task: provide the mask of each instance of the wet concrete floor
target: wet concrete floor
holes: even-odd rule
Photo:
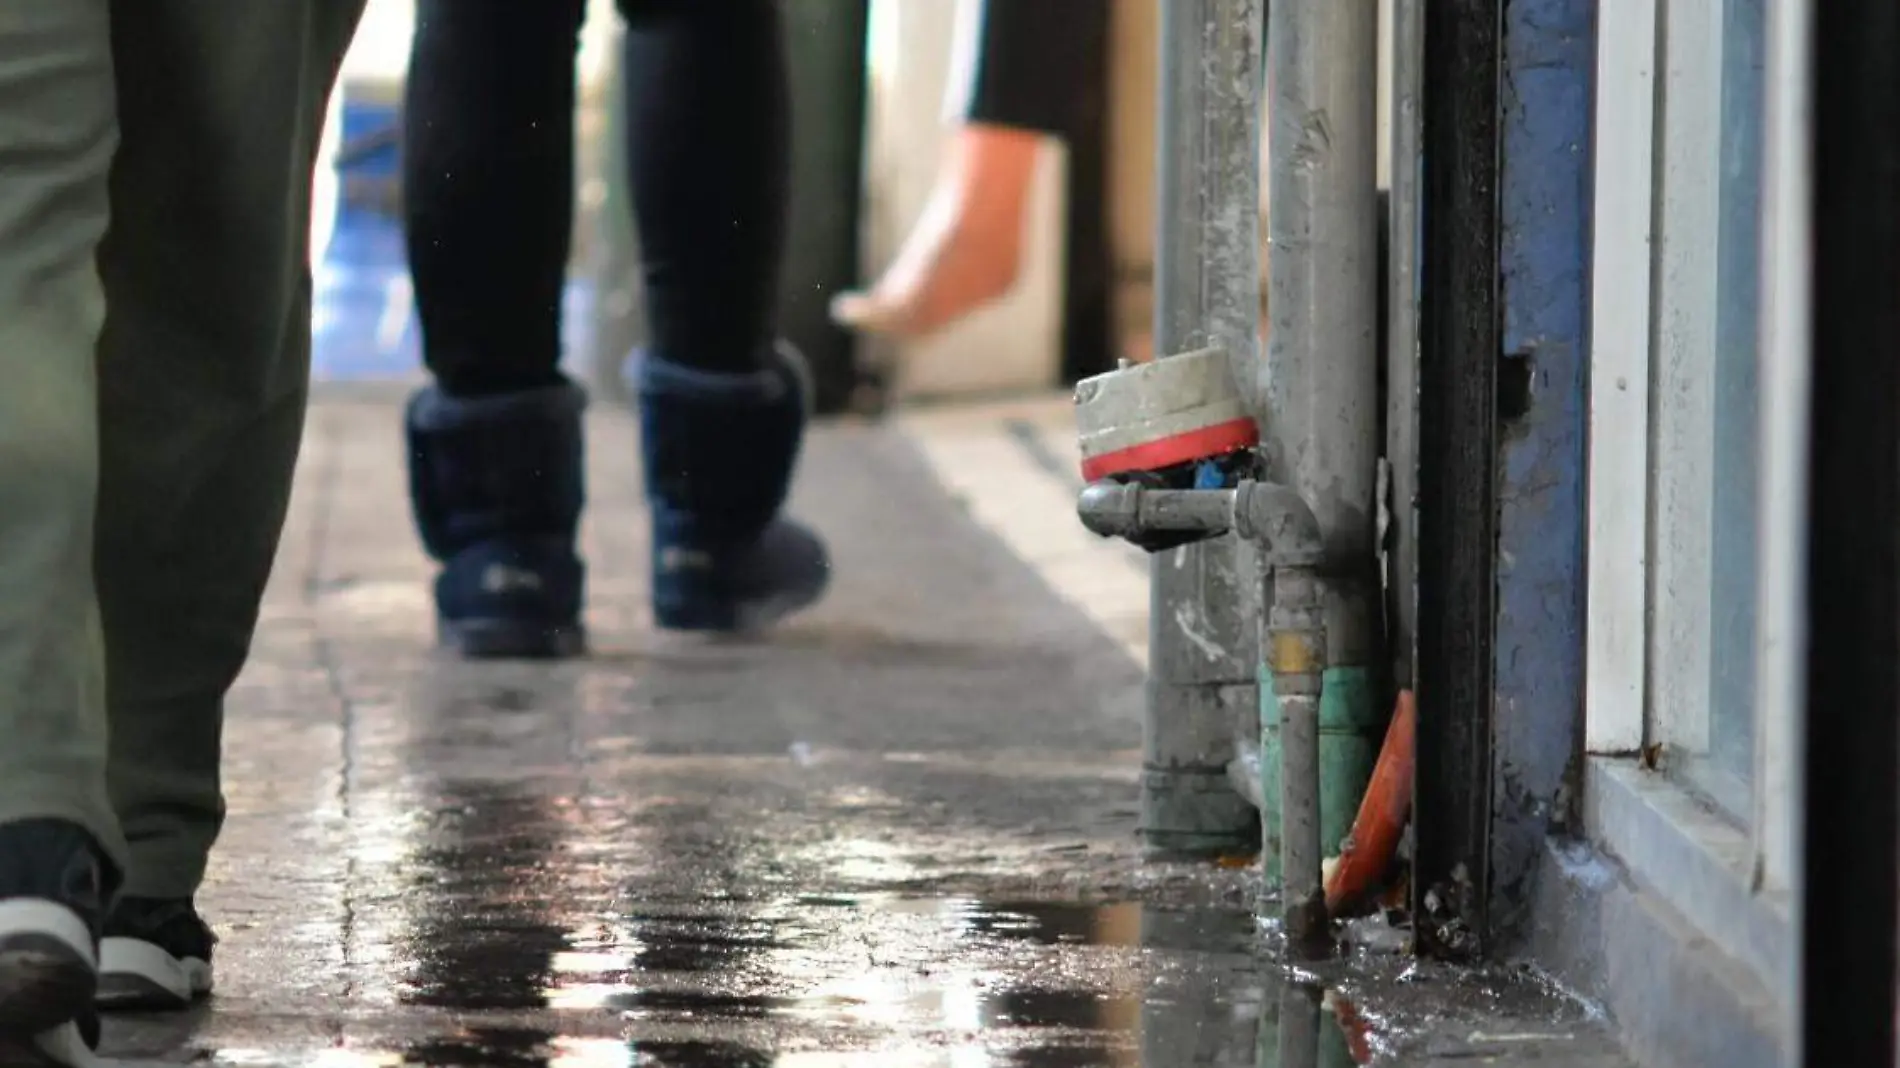
[[[644,620],[640,517],[631,423],[611,412],[593,419],[590,530],[595,655],[568,665],[465,665],[429,652],[428,576],[404,511],[394,393],[327,399],[315,412],[285,551],[267,602],[253,663],[231,699],[228,741],[229,826],[202,903],[221,935],[218,996],[191,1015],[115,1019],[105,1053],[127,1062],[390,1068],[397,1065],[577,1068],[808,1066],[1039,1068],[1484,1063],[1623,1064],[1590,1013],[1518,976],[1446,976],[1382,955],[1316,974],[1283,970],[1263,950],[1247,866],[1144,864],[1133,833],[1141,672],[932,484],[908,443],[886,428],[834,426],[813,440],[796,505],[832,537],[839,567],[835,597],[766,643],[663,639]]]

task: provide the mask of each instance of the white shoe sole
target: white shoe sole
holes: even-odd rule
[[[29,898],[0,900],[0,936],[29,933],[46,935],[68,946],[89,965],[95,962],[91,931],[77,913],[55,902]]]
[[[50,901],[20,898],[0,901],[0,1035],[16,1038],[55,1028],[88,1009],[96,977],[92,935],[85,921],[70,909]]]
[[[101,943],[98,1003],[102,1008],[156,1010],[185,1008],[211,992],[213,985],[212,967],[209,962],[195,958],[178,958],[153,943],[131,938],[106,938]]]

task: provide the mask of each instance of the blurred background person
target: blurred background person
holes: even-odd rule
[[[945,92],[950,141],[928,203],[893,262],[868,290],[840,293],[832,303],[832,315],[840,324],[869,333],[914,339],[935,333],[1009,292],[1018,279],[1023,253],[1024,228],[1042,140],[1070,138],[1079,125],[1089,58],[1073,39],[1069,5],[1058,0],[959,0],[951,79]],[[1075,92],[1049,92],[1051,86],[1074,86]]]

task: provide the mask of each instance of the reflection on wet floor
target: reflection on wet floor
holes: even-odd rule
[[[1087,1066],[1239,1066],[1355,1063],[1317,992],[1286,1001],[1256,960],[1254,921],[1245,913],[1167,911],[1136,905],[864,897],[647,906],[619,917],[574,915],[557,899],[528,892],[501,900],[459,925],[420,923],[412,930],[414,968],[394,992],[402,1004],[449,1010],[466,1024],[389,1049],[370,1046],[315,1049],[294,1062],[324,1068],[393,1068],[398,1065],[582,1068],[908,1065],[950,1068],[1083,1068]],[[1274,1025],[1290,1004],[1307,1015],[1313,1054],[1289,1059]],[[241,1049],[198,1049],[190,1058],[229,1066],[287,1062]],[[487,873],[553,871],[546,859],[500,853]],[[480,1022],[532,1018],[537,1026]],[[443,885],[452,899],[465,886]]]
[[[906,1056],[906,1041],[935,1051],[927,1061],[965,1068],[1138,1064],[1143,1003],[1177,1019],[1215,1013],[1225,1029],[1246,1031],[1258,1005],[1197,1004],[1216,992],[1207,982],[1224,973],[1238,981],[1253,970],[1254,923],[1248,914],[1157,915],[1147,923],[1171,944],[1144,947],[1141,906],[909,898],[881,895],[641,903],[616,907],[611,875],[558,846],[563,820],[550,812],[538,834],[520,796],[467,798],[459,840],[473,849],[439,848],[419,856],[418,882],[448,899],[487,902],[479,912],[419,917],[399,954],[417,963],[396,994],[402,1002],[451,1009],[543,1009],[616,1015],[634,1036],[623,1053],[589,1047],[587,1063],[727,1066],[800,1062],[773,1059],[767,1048],[795,1054],[776,1041],[754,1045],[723,1036],[734,1029],[806,1043],[816,1034],[891,1060]],[[1216,1059],[1174,1063],[1241,1064],[1252,1059]],[[502,820],[498,835],[480,824],[485,817]]]
[[[1287,1012],[1258,952],[1252,914],[1209,909],[871,894],[748,896],[726,892],[673,901],[628,897],[614,865],[589,848],[568,802],[490,781],[442,783],[439,813],[419,830],[425,844],[399,860],[400,887],[380,904],[361,954],[375,975],[354,990],[355,1001],[397,1010],[436,1010],[445,1026],[392,1046],[353,1039],[298,1054],[190,1045],[161,1056],[232,1065],[290,1063],[327,1068],[392,1068],[397,1065],[592,1068],[862,1065],[961,1068],[1035,1068],[1225,1066],[1315,1063],[1286,1055],[1273,1024]],[[1353,1063],[1315,993],[1294,1000],[1315,1050],[1337,1050],[1318,1064]]]
[[[1253,913],[1217,907],[852,890],[808,894],[739,869],[759,864],[745,841],[726,838],[730,825],[658,816],[642,822],[590,818],[588,804],[531,776],[478,775],[430,783],[428,803],[403,815],[377,808],[359,854],[379,866],[357,881],[375,889],[354,911],[345,966],[351,985],[316,1032],[286,1041],[282,1025],[265,1025],[260,1049],[207,1013],[198,1019],[135,1021],[108,1036],[112,1050],[136,1060],[308,1068],[474,1068],[748,1068],[869,1068],[1340,1068],[1371,1062],[1378,1040],[1352,1003],[1293,981],[1266,957]],[[642,880],[653,865],[689,865],[701,890],[657,894]],[[833,842],[831,857],[878,852]]]
[[[1339,1068],[1372,1062],[1383,1041],[1351,1003],[1307,978],[1296,984],[1267,956],[1253,912],[1209,898],[1076,900],[1092,888],[1080,881],[1068,896],[994,893],[1001,832],[957,824],[951,810],[890,800],[937,775],[971,777],[943,794],[977,806],[1001,763],[1020,796],[1035,786],[1002,759],[976,764],[943,758],[765,765],[750,757],[645,759],[599,743],[575,709],[582,700],[532,700],[445,704],[458,718],[363,710],[353,727],[363,756],[352,762],[339,858],[285,860],[319,892],[343,894],[334,940],[341,958],[289,955],[260,934],[249,961],[277,971],[249,974],[196,1018],[119,1021],[108,1033],[108,1050],[133,1061],[306,1068],[639,1068],[643,1066],[837,1068]],[[328,1004],[295,1001],[280,972],[300,965],[341,978]],[[941,851],[962,849],[981,877],[942,879]],[[1048,868],[1068,874],[1083,859],[1065,848],[1039,854]],[[281,921],[286,907],[270,903],[258,914]],[[927,840],[904,817],[941,836]]]

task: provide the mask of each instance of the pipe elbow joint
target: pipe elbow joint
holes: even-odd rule
[[[1318,521],[1311,508],[1298,492],[1281,484],[1266,482],[1247,482],[1235,494],[1235,530],[1242,536],[1262,544],[1269,559],[1284,566],[1312,568],[1320,566],[1324,557],[1324,545]]]
[[[1137,533],[1136,527],[1140,509],[1139,504],[1140,487],[1136,485],[1101,481],[1085,486],[1078,497],[1077,514],[1085,528],[1102,537],[1125,537]]]

